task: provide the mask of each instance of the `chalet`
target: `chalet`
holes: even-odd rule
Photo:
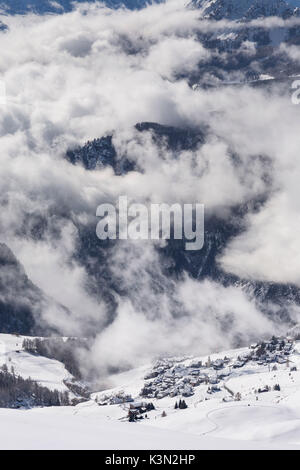
[[[215,370],[219,370],[223,368],[224,366],[224,361],[220,359],[218,359],[214,361],[212,365]]]
[[[209,380],[209,383],[215,385],[213,384],[218,384],[219,382],[218,378],[215,376],[210,376],[208,380]]]
[[[207,393],[211,394],[212,393],[216,393],[221,391],[221,390],[218,386],[214,385],[210,387],[209,387],[207,391]]]
[[[191,369],[192,368],[199,369],[202,367],[202,361],[197,361],[199,362],[194,362],[190,364]]]
[[[240,368],[244,366],[246,364],[244,363],[246,362],[242,361],[237,360],[233,365],[233,368]]]
[[[267,386],[263,387],[262,389],[260,388],[258,389],[258,393],[264,393],[269,392],[269,387]]]

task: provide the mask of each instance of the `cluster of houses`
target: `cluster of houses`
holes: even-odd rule
[[[219,383],[232,374],[233,370],[243,368],[247,363],[254,362],[260,365],[266,365],[273,363],[283,364],[289,362],[289,356],[293,350],[293,341],[290,339],[273,337],[270,341],[263,342],[250,346],[249,350],[237,357],[233,358],[224,357],[213,360],[209,358],[204,364],[200,361],[193,361],[186,365],[186,361],[171,360],[166,359],[157,361],[150,373],[144,377],[145,381],[144,387],[141,391],[141,396],[148,399],[180,396],[187,397],[194,395],[194,388],[202,384],[208,385],[207,393],[212,394],[221,391]]]
[[[176,357],[158,360],[150,371],[144,378],[145,382],[139,397],[148,401],[136,404],[132,396],[121,391],[115,392],[97,399],[98,405],[114,405],[129,404],[130,414],[132,418],[149,411],[149,399],[161,399],[165,397],[189,397],[193,395],[197,386],[204,385],[207,396],[223,391],[230,395],[227,399],[236,399],[235,395],[226,385],[226,379],[238,372],[238,370],[246,366],[250,367],[256,365],[267,366],[275,370],[278,364],[285,364],[293,370],[289,356],[294,351],[294,343],[292,339],[281,337],[272,337],[270,340],[254,344],[238,356],[218,358],[213,360],[209,357],[206,361]],[[258,390],[259,393],[267,390]]]
[[[119,391],[119,392],[108,395],[101,396],[99,399],[98,395],[95,400],[96,402],[99,406],[110,405],[119,405],[125,403],[132,403],[135,401],[134,400],[130,394],[123,393],[125,392],[123,391]]]
[[[159,361],[154,365],[153,369],[145,378],[145,384],[141,392],[141,396],[148,398],[155,398],[160,399],[167,396],[174,397],[178,396],[187,397],[194,395],[194,388],[202,384],[207,384],[211,386],[212,390],[217,386],[221,379],[222,372],[218,373],[230,360],[226,358],[222,360],[218,359],[217,361],[213,362],[208,359],[208,363],[204,364],[200,361],[186,365],[182,363],[174,363],[170,360]]]
[[[275,337],[271,337],[273,338],[269,341],[262,342],[258,344],[250,346],[251,351],[249,359],[255,361],[260,365],[275,363],[283,364],[288,362],[288,357],[293,351],[294,347],[294,343],[292,339],[288,339],[281,337],[279,338]]]

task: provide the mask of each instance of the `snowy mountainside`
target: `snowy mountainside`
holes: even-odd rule
[[[145,367],[117,375],[111,379],[113,388],[93,394],[92,398],[97,402],[104,415],[113,420],[134,421],[131,426],[153,426],[157,428],[187,432],[194,436],[226,439],[243,442],[257,446],[287,445],[300,446],[300,342],[289,338],[273,338],[269,341],[254,344],[246,348],[213,354],[209,357],[169,358],[157,361],[152,367]],[[186,406],[177,406],[183,402]]]
[[[203,357],[174,357],[157,360],[152,367],[146,367],[116,375],[111,379],[116,386],[110,390],[106,390],[93,396],[100,405],[114,404],[118,402],[128,402],[122,398],[122,392],[130,404],[131,399],[148,400],[154,400],[158,403],[166,398],[173,398],[173,402],[183,397],[198,401],[202,397],[202,402],[217,396],[226,402],[233,401],[240,398],[235,396],[244,388],[245,392],[241,397],[257,401],[257,397],[265,392],[265,386],[270,387],[270,392],[276,378],[286,380],[287,374],[292,382],[296,379],[300,382],[300,373],[293,376],[292,372],[297,373],[300,362],[300,342],[294,341],[290,338],[286,339],[273,337],[270,341],[265,341],[243,348],[216,353]],[[256,388],[247,388],[243,382],[257,384]],[[270,384],[264,382],[270,380]],[[246,379],[250,376],[251,380]]]
[[[71,375],[65,368],[63,364],[57,361],[39,356],[35,356],[24,351],[22,344],[25,337],[13,335],[0,334],[0,367],[2,367],[5,363],[9,368],[14,367],[15,373],[20,375],[24,378],[31,378],[53,390],[56,389],[63,391],[68,390],[63,381],[67,379],[71,379]]]
[[[67,396],[69,405],[73,405],[86,400],[89,395],[88,389],[85,384],[80,381],[78,377],[73,375],[67,368],[68,362],[64,361],[62,362],[45,354],[41,354],[27,348],[26,343],[37,341],[44,342],[48,340],[47,338],[38,338],[23,336],[16,334],[6,334],[0,333],[0,374],[8,374],[8,380],[14,377],[30,381],[38,386],[50,391],[60,394],[61,397]],[[36,406],[34,400],[31,404],[21,398],[19,398],[12,402],[10,400],[5,407],[22,408],[26,408]],[[12,386],[12,393],[20,394],[19,388]],[[57,338],[53,340],[67,343],[68,338]],[[2,383],[0,380],[0,398],[2,390]],[[58,398],[56,405],[60,403],[62,399]],[[70,362],[69,353],[66,356]]]
[[[286,18],[294,15],[298,17],[299,13],[300,1],[296,0],[214,0],[193,0],[192,5],[196,6],[201,12],[204,17],[212,18],[217,20],[226,18],[232,20],[243,20],[256,19],[260,17],[277,16]]]
[[[284,51],[283,45],[299,44],[299,27],[298,23],[300,15],[300,1],[295,0],[192,0],[187,7],[199,10],[201,18],[207,20],[214,20],[214,32],[198,35],[202,42],[208,49],[227,54],[226,60],[221,67],[212,64],[211,72],[217,79],[224,74],[225,80],[232,83],[236,80],[242,82],[258,81],[263,76],[279,79],[300,73],[298,64],[289,57]],[[272,17],[272,21],[267,19]]]
[[[62,13],[71,11],[75,2],[72,0],[58,0],[54,1],[48,0],[8,0],[0,3],[0,11],[9,14],[24,14],[32,12],[40,14],[51,13]],[[129,9],[138,9],[144,7],[148,2],[144,0],[109,0],[101,2],[112,8],[117,8],[121,6],[124,6]],[[77,3],[94,3],[98,0],[77,0]]]
[[[73,406],[58,406],[25,410],[0,409],[0,418],[7,431],[4,436],[3,425],[0,429],[0,448],[44,449],[74,448],[105,449],[260,449],[300,449],[300,342],[295,328],[289,337],[274,338],[243,348],[216,353],[203,357],[170,357],[109,377],[107,389],[92,393],[90,399]],[[39,383],[53,389],[65,390],[65,380],[71,376],[60,362],[27,353],[21,348],[25,337],[0,334],[0,366],[4,363],[14,367],[15,373],[27,377],[31,377]],[[145,388],[155,388],[154,393],[145,395]],[[27,430],[25,439],[22,434],[25,425]]]

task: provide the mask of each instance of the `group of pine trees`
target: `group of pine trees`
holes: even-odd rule
[[[5,363],[0,370],[0,408],[14,408],[40,406],[48,407],[51,406],[70,406],[69,392],[60,392],[56,390],[51,390],[38,384],[30,378],[26,379],[16,374],[13,368],[9,371],[7,366]]]
[[[188,406],[185,401],[186,400],[181,400],[180,398],[179,402],[176,401],[174,408],[177,409],[184,409],[188,408]]]
[[[145,409],[147,412],[150,411],[155,410],[155,406],[154,406],[153,402],[150,402],[149,404],[148,402],[145,408]]]
[[[135,422],[138,420],[143,419],[149,417],[146,413],[156,409],[152,402],[145,404],[136,408],[130,407],[128,413],[128,418],[129,422]]]
[[[23,342],[23,348],[28,352],[59,361],[63,363],[68,371],[78,380],[82,379],[82,375],[80,370],[79,363],[76,352],[79,348],[83,348],[87,346],[85,341],[73,338],[63,339],[65,338],[36,338],[32,339],[26,338]]]

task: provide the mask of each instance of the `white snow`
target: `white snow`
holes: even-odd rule
[[[79,405],[75,408],[48,408],[29,410],[8,410],[0,409],[0,449],[49,449],[53,450],[62,449],[97,449],[112,450],[135,449],[270,449],[279,449],[300,448],[300,446],[290,445],[285,442],[264,440],[242,440],[241,436],[237,436],[236,425],[244,418],[245,429],[250,424],[259,427],[259,423],[250,421],[247,416],[241,414],[241,409],[230,410],[230,421],[221,415],[216,414],[209,417],[199,418],[199,426],[192,416],[192,409],[182,414],[179,420],[181,424],[180,429],[167,417],[165,422],[169,426],[149,426],[139,423],[123,423],[112,419],[109,415],[105,416],[97,405]],[[258,407],[258,414],[259,422],[266,418]],[[203,434],[192,432],[201,425]],[[285,434],[292,433],[292,422]],[[278,427],[285,418],[284,412],[279,423],[277,421]],[[299,427],[293,430],[299,435]],[[209,432],[214,427],[216,427],[215,433]],[[217,420],[217,426],[210,419]],[[270,429],[274,424],[270,422]],[[190,423],[187,428],[185,423]],[[229,429],[232,434],[227,434]],[[227,426],[231,422],[231,427]]]
[[[184,398],[189,408],[182,410],[174,409],[174,403],[181,397],[170,397],[147,399],[140,397],[140,392],[145,383],[144,377],[151,371],[152,364],[110,377],[109,390],[94,393],[91,400],[73,407],[38,408],[30,410],[18,410],[0,409],[0,449],[104,449],[108,450],[135,449],[300,449],[300,342],[295,342],[288,363],[276,364],[277,370],[273,370],[274,364],[260,363],[250,360],[243,367],[234,369],[232,365],[236,363],[238,356],[242,360],[252,349],[243,348],[210,355],[211,362],[226,357],[231,359],[226,368],[221,370],[225,378],[219,382],[220,392],[209,394],[207,383],[194,387],[194,395]],[[58,388],[67,373],[62,364],[25,353],[21,347],[23,338],[11,335],[0,335],[0,364],[9,361],[21,375],[34,377],[40,383]],[[153,402],[156,409],[147,413],[147,418],[135,423],[128,423],[127,416],[130,403],[100,406],[95,402],[95,398],[100,399],[105,396],[117,394],[122,391],[133,396],[136,402]],[[175,363],[180,371],[192,364],[200,361],[204,364],[208,360],[208,356],[196,358],[177,358]],[[236,393],[241,393],[241,400],[235,402],[224,386]],[[200,373],[212,376],[211,368],[203,366]],[[257,394],[257,389],[270,386],[271,392]],[[273,385],[280,383],[280,391],[273,391]],[[291,367],[297,367],[296,371],[291,372]],[[215,375],[221,371],[213,371]],[[166,416],[162,417],[164,411]]]
[[[272,80],[274,79],[274,77],[268,74],[260,74],[259,76],[259,80],[261,81]]]
[[[183,410],[174,410],[174,404],[180,397],[166,397],[162,399],[142,399],[154,403],[156,410],[148,412],[148,419],[144,419],[142,423],[130,423],[139,428],[150,427],[190,434],[193,438],[199,436],[199,446],[205,445],[203,439],[208,437],[214,440],[214,447],[220,449],[226,439],[228,448],[300,448],[300,345],[297,341],[294,352],[289,356],[289,363],[276,364],[277,370],[272,370],[274,364],[261,364],[251,361],[241,368],[234,369],[229,367],[221,372],[229,370],[229,376],[219,383],[222,391],[208,396],[207,391],[208,386],[204,384],[194,388],[194,395],[185,399],[189,409]],[[128,374],[128,384],[124,383],[125,376],[120,374],[113,378],[115,388],[93,395],[99,397],[112,393],[117,393],[121,390],[141,400],[136,394],[137,388],[136,384],[141,385],[141,376],[145,374],[145,369],[136,369]],[[99,407],[101,416],[118,421],[125,420],[130,403],[121,405],[111,405]],[[210,355],[211,362],[226,356],[236,361],[239,355],[242,358],[250,352],[249,347]],[[241,393],[241,401],[235,401],[224,389],[224,385],[235,393]],[[256,393],[259,388],[263,389],[267,384],[272,390],[265,393]],[[207,361],[207,357],[195,358],[192,362]],[[281,391],[273,391],[274,385],[280,383]],[[181,361],[181,365],[188,365],[192,360]],[[291,372],[289,368],[297,366],[297,371]],[[161,417],[164,410],[167,416]],[[223,402],[224,397],[229,402]],[[81,407],[81,413],[86,412]]]
[[[25,337],[21,336],[13,335],[0,334],[0,367],[4,364],[6,364],[9,370],[13,367],[16,373],[24,378],[30,378],[45,386],[51,390],[65,391],[69,390],[63,382],[66,379],[72,378],[71,374],[66,370],[63,364],[55,360],[33,355],[23,350],[22,344]]]
[[[107,450],[138,449],[293,449],[300,449],[300,421],[288,408],[282,407],[278,408],[257,406],[250,408],[240,405],[230,405],[208,411],[211,406],[184,410],[176,418],[175,413],[150,424],[150,420],[144,423],[122,423],[105,407],[99,407],[92,402],[72,408],[48,408],[29,410],[12,410],[0,409],[0,449],[103,449]]]

